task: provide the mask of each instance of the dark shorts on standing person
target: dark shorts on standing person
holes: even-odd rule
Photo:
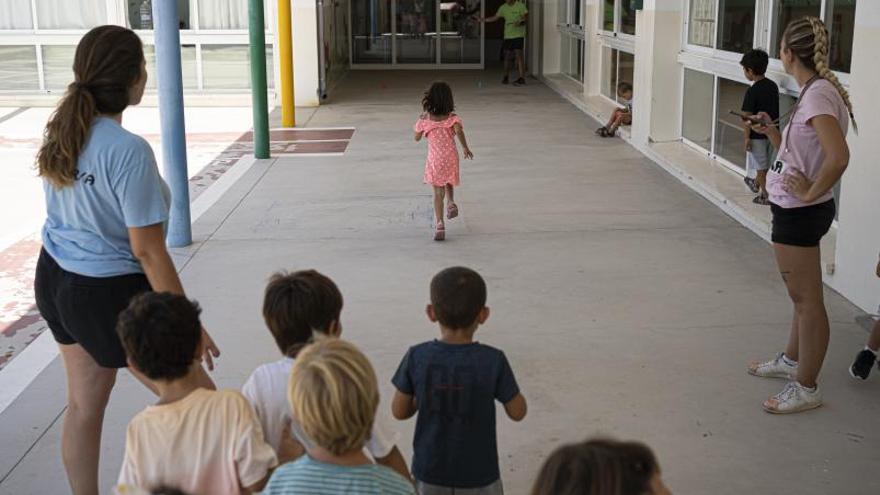
[[[64,270],[46,251],[42,249],[37,266],[34,287],[37,306],[41,315],[48,325],[56,341],[63,345],[79,344],[100,366],[108,368],[122,368],[127,366],[125,354],[116,332],[116,325],[119,313],[127,307],[131,298],[138,294],[149,291],[151,287],[145,275],[140,273],[100,278],[84,276]]]
[[[835,216],[836,210],[834,198],[825,202],[809,206],[793,208],[784,208],[771,203],[772,219],[772,243],[803,247],[814,247],[819,246],[821,239],[828,231]]]
[[[522,51],[525,44],[525,39],[521,38],[507,38],[501,45],[501,55],[502,59],[506,57],[512,57],[516,50]]]

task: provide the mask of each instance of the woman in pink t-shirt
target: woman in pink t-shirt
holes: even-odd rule
[[[789,122],[781,134],[764,112],[757,115],[761,121],[753,129],[767,135],[779,153],[768,173],[767,186],[773,219],[772,238],[777,263],[794,306],[794,314],[786,350],[769,361],[751,364],[747,371],[757,376],[791,380],[782,391],[764,402],[764,410],[773,413],[794,413],[818,407],[822,402],[817,380],[827,349],[830,335],[829,322],[823,299],[823,287],[819,243],[829,229],[836,212],[832,189],[840,179],[848,163],[849,153],[845,138],[850,120],[855,124],[848,95],[828,66],[828,32],[820,19],[809,17],[791,22],[784,33],[779,54],[787,73],[793,76],[802,88],[799,100],[791,112]]]

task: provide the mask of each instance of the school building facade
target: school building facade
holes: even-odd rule
[[[850,165],[835,190],[839,216],[822,244],[824,276],[828,285],[867,312],[877,314],[880,301],[880,282],[874,273],[880,251],[880,142],[880,99],[876,86],[880,73],[874,55],[880,39],[880,3],[863,0],[587,0],[552,0],[534,4],[530,28],[531,70],[546,83],[585,112],[604,122],[618,103],[615,89],[620,80],[634,84],[632,125],[620,133],[630,144],[756,233],[769,240],[770,208],[751,204],[752,195],[741,182],[745,172],[745,152],[739,118],[728,112],[739,109],[748,83],[739,64],[742,54],[753,47],[765,49],[772,57],[767,76],[780,84],[780,113],[785,114],[796,100],[798,89],[794,79],[785,74],[777,53],[782,32],[789,21],[808,15],[824,19],[831,35],[830,65],[850,93],[860,134],[849,131]]]
[[[530,13],[526,49],[528,71],[594,118],[604,121],[618,104],[615,88],[620,81],[633,83],[633,124],[620,133],[630,144],[760,236],[769,239],[770,209],[753,204],[744,184],[745,158],[738,118],[728,112],[739,108],[747,82],[738,63],[743,52],[757,46],[772,54],[767,76],[779,83],[782,114],[792,107],[798,92],[795,81],[784,73],[778,54],[780,36],[788,21],[810,14],[825,19],[831,34],[830,65],[850,92],[860,133],[849,132],[851,164],[837,188],[838,218],[822,245],[826,283],[867,312],[878,313],[880,283],[873,273],[880,249],[880,141],[871,138],[880,134],[880,97],[873,84],[880,79],[880,68],[873,62],[875,46],[880,46],[880,2],[864,0],[526,0]],[[296,105],[317,106],[350,69],[432,69],[442,78],[443,69],[481,70],[498,59],[495,27],[473,22],[475,14],[492,15],[502,0],[292,0]],[[0,10],[0,106],[52,103],[72,79],[70,67],[76,42],[92,26],[109,23],[132,27],[144,39],[150,71],[154,67],[151,0],[4,0]],[[247,0],[177,0],[180,17],[183,72],[186,104],[248,104],[249,99]],[[274,0],[265,0],[267,55],[270,102],[276,99],[278,57]],[[146,105],[156,93],[148,91]]]

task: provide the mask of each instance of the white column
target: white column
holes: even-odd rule
[[[835,273],[827,279],[830,285],[865,311],[876,313],[880,302],[880,281],[873,272],[880,252],[880,221],[877,216],[880,211],[880,168],[877,161],[880,156],[880,116],[876,110],[880,107],[880,94],[877,90],[877,82],[880,78],[880,67],[876,62],[876,47],[880,45],[880,2],[872,1],[858,1],[854,33],[852,67],[850,82],[850,94],[859,128],[859,137],[850,129],[848,140],[851,155],[849,166],[843,177],[836,250],[835,255]]]
[[[635,64],[632,139],[633,144],[637,147],[645,146],[651,141],[665,141],[677,139],[680,135],[681,99],[681,67],[676,58],[681,48],[683,4],[682,0],[645,0],[643,10],[637,13],[637,32],[635,52]]]
[[[558,22],[558,12],[560,0],[544,0],[543,5],[543,27],[544,33],[543,37],[542,56],[543,74],[556,74],[560,72],[560,43],[561,37],[557,26]]]
[[[601,32],[601,26],[604,0],[585,0],[585,54],[586,58],[585,65],[585,73],[584,90],[586,95],[594,95],[599,94],[601,89],[602,45],[599,40],[597,33]]]
[[[324,48],[318,46],[317,19],[317,6],[315,0],[292,0],[292,8],[294,75],[295,101],[298,106],[319,106],[318,91],[319,87],[318,58],[318,51]]]

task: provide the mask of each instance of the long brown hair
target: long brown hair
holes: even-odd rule
[[[828,54],[830,45],[828,31],[823,21],[815,17],[806,17],[790,22],[783,34],[783,40],[785,45],[800,62],[807,68],[816,71],[819,77],[827,80],[834,85],[844,102],[848,110],[854,131],[858,133],[858,127],[854,117],[853,107],[848,93],[828,65]]]
[[[562,446],[552,453],[541,468],[532,490],[532,495],[641,495],[650,492],[651,478],[660,471],[653,452],[641,442],[623,442],[605,439],[595,439],[580,443]]]
[[[46,125],[43,142],[36,158],[39,175],[58,188],[73,185],[78,158],[85,144],[93,119],[99,114],[119,114],[128,106],[130,89],[141,78],[141,65],[144,59],[143,48],[140,38],[131,30],[118,26],[106,25],[92,29],[82,38],[77,47],[73,65],[74,79]]]

